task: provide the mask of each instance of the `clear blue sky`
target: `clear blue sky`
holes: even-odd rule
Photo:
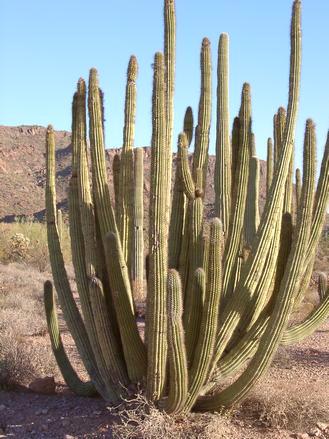
[[[126,66],[130,55],[135,53],[139,62],[136,145],[149,145],[151,136],[150,121],[153,55],[163,45],[162,0],[55,0],[0,0],[0,64],[1,70],[0,93],[0,125],[34,124],[45,125],[52,123],[56,129],[70,130],[71,118],[71,101],[77,79],[81,76],[87,79],[89,68],[94,66],[99,70],[101,85],[105,93],[106,115],[106,141],[108,147],[121,146]],[[196,115],[200,83],[199,60],[200,42],[205,35],[212,41],[213,72],[216,73],[216,57],[218,37],[222,31],[230,34],[230,95],[231,119],[238,111],[241,86],[244,81],[251,82],[253,103],[253,122],[259,157],[265,158],[267,137],[272,135],[272,117],[278,106],[287,104],[289,52],[289,28],[292,0],[265,1],[261,0],[202,0],[176,0],[177,25],[177,65],[175,111],[175,129],[176,135],[181,128],[185,107],[191,104]],[[317,124],[319,152],[323,150],[327,130],[329,126],[329,2],[325,0],[303,0],[303,63],[302,86],[297,143],[297,164],[300,165],[301,147],[305,119],[312,116]],[[210,152],[214,151],[215,138],[212,131]],[[217,79],[213,76],[214,98]]]

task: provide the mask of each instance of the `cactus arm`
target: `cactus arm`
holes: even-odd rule
[[[327,292],[328,285],[327,284],[327,276],[325,273],[321,273],[319,274],[318,283],[318,292],[320,303],[325,299]]]
[[[299,168],[297,168],[295,174],[295,188],[296,194],[295,192],[296,206],[296,214],[297,214],[299,207],[301,192],[302,187],[301,186],[301,172]]]
[[[329,315],[329,293],[328,288],[324,293],[324,294],[320,303],[302,323],[295,325],[291,327],[285,331],[281,341],[281,345],[290,345],[301,341],[315,332],[320,325],[325,322]],[[321,288],[323,293],[323,284],[326,282],[326,276],[322,274],[325,278],[320,280],[319,281],[319,289]]]
[[[188,395],[184,408],[185,411],[189,411],[193,406],[204,383],[208,377],[208,373],[212,359],[217,329],[219,306],[221,295],[222,271],[221,267],[222,249],[222,241],[223,231],[221,222],[218,218],[214,218],[210,223],[209,255],[207,279],[205,298],[199,335],[191,368]]]
[[[320,238],[324,223],[327,209],[329,193],[329,131],[327,137],[327,138],[322,161],[321,166],[320,174],[317,186],[315,197],[315,201],[314,205],[312,226],[310,239],[307,251],[307,256],[306,261],[309,262],[312,258],[315,252],[318,242]]]
[[[120,351],[121,347],[116,339],[107,311],[103,291],[91,292],[89,285],[89,278],[95,275],[96,267],[95,227],[89,184],[86,152],[86,148],[85,83],[81,79],[78,84],[78,90],[74,98],[72,124],[72,177],[70,182],[69,201],[70,230],[72,254],[72,259],[76,276],[76,280],[86,327],[98,367],[103,380],[107,387],[114,388],[117,394],[121,394],[128,381],[123,358]],[[108,336],[104,341],[104,334]]]
[[[238,164],[239,150],[239,144],[240,122],[239,117],[235,117],[233,122],[231,138],[231,212],[233,204],[234,206],[235,201],[234,197],[236,193],[235,188],[236,176],[236,172]],[[227,233],[223,235],[227,237]]]
[[[260,341],[259,346],[255,355],[251,361],[248,368],[234,383],[218,394],[202,402],[202,410],[218,410],[218,407],[229,406],[241,400],[244,396],[257,381],[269,365],[280,342],[294,305],[294,296],[298,288],[310,232],[314,192],[315,166],[315,138],[314,125],[312,121],[308,120],[306,126],[304,149],[304,168],[303,177],[302,208],[299,212],[297,225],[296,238],[293,243],[283,278],[280,284],[280,289],[268,325],[264,334]],[[295,5],[300,3],[295,1]]]
[[[134,382],[139,382],[146,374],[146,352],[145,347],[140,337],[134,315],[126,311],[129,305],[126,297],[118,298],[129,282],[129,278],[128,271],[120,244],[120,238],[111,231],[106,237],[105,242],[105,252],[107,259],[114,261],[114,265],[112,283],[112,293],[116,308],[117,317],[120,325],[120,332],[126,365],[130,380]],[[119,267],[121,268],[119,273]]]
[[[132,275],[133,292],[134,298],[141,300],[144,295],[144,219],[144,170],[143,166],[144,156],[144,152],[143,148],[136,148],[134,151],[134,223],[134,232],[133,236],[134,240],[133,257],[133,277]]]
[[[116,153],[113,158],[112,166],[113,182],[114,195],[115,205],[115,212],[117,224],[119,222],[120,218],[120,197],[119,193],[120,189],[120,175],[121,161],[120,154]]]
[[[80,396],[93,396],[97,394],[95,387],[91,381],[84,382],[79,378],[70,361],[65,351],[62,341],[59,328],[57,315],[54,295],[51,281],[46,281],[44,284],[44,303],[48,329],[51,342],[52,350],[56,359],[58,366],[65,381],[69,388],[76,394]]]
[[[215,178],[215,215],[222,219],[224,234],[227,232],[229,225],[231,194],[231,152],[229,126],[229,61],[228,57],[229,47],[229,39],[226,33],[220,35],[218,48],[217,93],[217,122],[216,145],[216,158],[214,180]]]
[[[110,197],[109,189],[107,181],[107,176],[105,156],[102,103],[98,81],[97,73],[96,69],[91,69],[89,79],[89,94],[88,98],[89,118],[89,127],[91,156],[93,177],[93,192],[95,209],[100,228],[102,238],[103,242],[107,233],[111,231],[117,234],[117,227]],[[133,305],[131,296],[129,296],[131,307],[133,313]],[[126,290],[123,294],[129,294]]]
[[[224,298],[232,293],[233,281],[233,275],[239,249],[241,234],[244,222],[244,215],[246,203],[249,166],[249,147],[250,137],[251,115],[251,107],[250,88],[249,84],[244,84],[241,99],[241,104],[239,116],[240,125],[239,140],[239,155],[235,181],[236,195],[234,198],[234,205],[232,205],[232,219],[230,225],[228,238],[226,244],[224,259],[223,288],[223,294]]]
[[[218,334],[216,346],[215,362],[219,360],[225,348],[227,342],[239,321],[247,295],[248,297],[252,296],[261,276],[275,227],[274,228],[284,191],[284,185],[287,177],[289,165],[293,147],[293,141],[296,123],[299,96],[300,78],[301,52],[301,4],[299,0],[295,0],[293,7],[293,12],[291,30],[291,53],[290,70],[289,97],[287,118],[283,145],[273,179],[269,196],[267,199],[265,207],[258,230],[252,255],[248,260],[243,270],[243,273],[232,297],[225,307],[223,313],[223,323]]]
[[[259,160],[255,157],[250,157],[249,168],[249,172],[247,193],[247,197],[245,219],[244,231],[245,235],[245,242],[248,247],[252,248],[253,242],[254,241],[259,223],[259,208],[258,204],[259,196],[259,179],[260,169]]]
[[[168,156],[165,141],[166,136],[165,115],[165,94],[164,71],[164,62],[162,53],[155,54],[152,108],[152,144],[151,167],[150,222],[149,255],[149,274],[147,304],[147,345],[148,359],[147,382],[147,395],[150,400],[159,400],[164,389],[167,349],[166,333],[167,329],[166,301],[168,254],[168,219],[169,213],[167,208],[168,192]]]
[[[187,205],[187,201],[183,186],[182,177],[181,151],[179,145],[176,160],[176,171],[173,191],[173,195],[169,231],[169,267],[179,269],[179,259],[182,246],[182,242],[184,234]]]
[[[179,134],[178,145],[178,150],[180,155],[181,163],[181,175],[184,191],[188,199],[193,200],[195,197],[195,185],[189,165],[188,156],[187,138],[185,133]]]
[[[194,356],[195,348],[199,337],[202,314],[204,300],[205,290],[205,284],[206,280],[205,277],[204,270],[196,269],[194,273],[192,289],[191,293],[191,297],[189,305],[190,308],[188,325],[186,325],[186,334],[185,341],[187,357],[187,361],[189,366],[192,364]]]
[[[56,200],[55,177],[55,141],[53,128],[49,125],[47,129],[46,140],[47,176],[46,187],[47,234],[50,261],[52,269],[53,277],[55,286],[63,313],[69,329],[76,344],[80,355],[88,373],[95,384],[97,390],[105,399],[115,401],[117,398],[114,392],[109,392],[106,388],[100,375],[83,321],[73,297],[65,268],[64,260],[61,249],[56,221]]]
[[[63,237],[64,229],[63,218],[62,211],[63,210],[59,209],[57,211],[57,224],[59,237],[61,244],[63,241]]]
[[[194,125],[193,120],[193,112],[191,107],[187,107],[184,118],[183,129],[183,130],[186,135],[188,142],[188,146],[190,146],[193,138]]]
[[[273,158],[273,142],[271,138],[269,138],[267,144],[267,165],[266,184],[266,192],[267,196],[268,196],[273,177],[273,171],[274,167]]]
[[[125,111],[123,135],[123,146],[121,154],[121,161],[119,181],[118,214],[118,227],[122,245],[122,249],[125,260],[129,268],[131,262],[129,258],[132,248],[133,212],[133,159],[133,149],[135,133],[136,101],[136,83],[138,68],[137,60],[135,56],[130,57],[127,73],[127,78],[125,104]]]
[[[172,140],[174,113],[174,102],[175,80],[175,74],[176,28],[175,4],[174,0],[165,0],[164,5],[164,51],[165,73],[165,78],[166,92],[165,96],[166,104],[166,137],[168,145],[171,147]],[[168,175],[168,181],[172,181],[170,175]]]
[[[188,369],[187,362],[184,339],[184,331],[182,323],[182,313],[183,309],[182,298],[182,290],[179,275],[176,270],[170,269],[168,272],[168,302],[167,306],[168,310],[168,347],[169,375],[170,379],[168,396],[164,401],[160,401],[160,407],[164,409],[167,413],[178,413],[182,408],[187,396],[188,386]]]
[[[202,192],[205,188],[206,178],[206,173],[208,161],[209,134],[211,119],[211,55],[210,42],[207,38],[203,38],[202,44],[200,61],[201,67],[201,89],[199,105],[198,120],[198,125],[196,129],[194,157],[193,164],[193,180],[197,182],[197,170],[201,168],[202,176],[202,186],[199,188]]]

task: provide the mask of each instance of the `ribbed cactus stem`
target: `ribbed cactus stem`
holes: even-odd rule
[[[59,209],[57,211],[57,222],[59,238],[61,243],[63,242],[64,228],[63,218],[62,211],[63,210]]]
[[[69,388],[76,394],[80,396],[93,396],[97,393],[92,381],[84,382],[79,378],[70,361],[65,351],[62,341],[60,333],[52,284],[50,281],[46,281],[44,285],[44,301],[48,332],[50,337],[52,349],[59,368],[64,379]]]
[[[182,410],[187,396],[188,386],[188,370],[185,346],[185,339],[182,321],[183,304],[182,293],[182,289],[179,275],[176,270],[172,269],[168,271],[168,301],[167,305],[168,319],[168,344],[169,382],[169,391],[168,396],[161,406],[169,413],[177,413]]]
[[[302,181],[301,172],[299,168],[297,168],[295,174],[295,191],[296,209],[296,213],[298,212],[300,200],[301,193],[302,187]]]
[[[66,322],[71,333],[83,362],[99,393],[107,400],[115,401],[118,398],[113,389],[107,389],[99,373],[98,369],[83,320],[74,299],[68,279],[62,254],[56,221],[56,200],[55,177],[55,138],[52,126],[48,126],[46,136],[46,151],[47,169],[46,192],[47,234],[50,262],[55,286],[59,300]]]
[[[120,184],[120,173],[121,161],[120,154],[116,153],[113,158],[112,167],[113,183],[114,195],[115,205],[115,209],[116,221],[119,222],[120,210],[120,198],[119,194],[120,188],[119,190]]]
[[[290,69],[289,96],[288,108],[283,145],[273,179],[269,196],[267,199],[260,223],[253,251],[244,268],[243,273],[232,297],[232,301],[227,303],[223,311],[225,316],[217,337],[215,360],[219,360],[232,333],[239,321],[239,314],[244,308],[245,300],[249,300],[254,293],[262,274],[269,248],[271,244],[277,218],[277,213],[282,201],[283,194],[293,147],[299,97],[300,81],[301,55],[301,5],[299,1],[295,0],[293,10],[291,29],[291,46]],[[232,261],[230,266],[234,266],[234,261]]]
[[[182,179],[182,147],[186,148],[187,153],[187,138],[186,133],[179,135],[178,141],[178,149],[176,159],[176,171],[174,184],[169,232],[169,267],[179,269],[179,261],[184,233],[185,228],[187,205],[187,199],[184,190],[184,185]]]
[[[141,300],[144,296],[144,152],[143,148],[136,148],[134,151],[134,236],[133,265],[133,294],[135,299]]]
[[[131,263],[130,257],[132,248],[133,218],[133,151],[135,132],[136,102],[136,82],[138,70],[137,60],[135,56],[131,56],[128,67],[127,77],[124,118],[123,141],[123,146],[121,154],[120,172],[118,192],[118,204],[117,211],[118,227],[122,245],[122,249],[125,260],[129,268]]]
[[[239,153],[236,173],[236,177],[234,185],[236,193],[234,197],[234,204],[232,204],[232,218],[225,250],[224,259],[223,288],[223,296],[228,296],[232,293],[233,283],[233,278],[236,261],[239,249],[241,234],[244,222],[244,216],[247,194],[249,168],[250,148],[251,107],[250,84],[244,84],[241,99],[241,104],[239,116],[240,125],[239,138]]]
[[[221,296],[222,274],[221,264],[222,252],[222,243],[223,231],[221,222],[218,218],[214,218],[211,222],[210,229],[208,270],[204,304],[201,321],[200,331],[190,372],[190,377],[188,395],[184,410],[188,411],[192,408],[203,385],[207,379],[214,349],[217,330],[219,307]]]
[[[248,247],[252,249],[253,242],[255,238],[259,223],[259,208],[258,204],[259,200],[259,190],[260,168],[259,161],[255,156],[250,158],[249,168],[248,189],[246,206],[245,221],[244,231],[245,235],[245,242]]]
[[[168,192],[168,157],[166,141],[165,103],[164,59],[162,53],[156,53],[154,63],[154,72],[152,106],[152,136],[150,214],[149,259],[149,266],[150,270],[148,284],[147,307],[147,345],[148,359],[147,382],[147,395],[150,400],[158,400],[161,396],[164,388],[167,351],[166,333],[167,329],[167,313],[166,309],[168,252],[168,217],[169,213],[167,208]]]
[[[206,183],[206,173],[208,161],[209,136],[211,117],[211,50],[209,38],[204,38],[202,42],[200,61],[201,67],[201,88],[198,115],[198,124],[196,130],[193,166],[193,178],[196,183],[197,176],[197,170],[201,168],[202,174],[202,185],[199,189],[203,191]]]
[[[321,302],[323,301],[326,295],[327,291],[327,276],[325,273],[321,273],[319,274],[318,285],[318,293],[320,301]]]
[[[193,112],[191,107],[187,107],[184,118],[183,129],[183,130],[187,137],[188,143],[189,147],[191,143],[193,138],[194,125],[193,116]]]
[[[268,196],[273,177],[274,166],[273,149],[273,142],[271,138],[268,138],[267,145],[267,164],[266,183],[266,192],[267,196]]]
[[[305,258],[305,252],[308,242],[310,233],[314,193],[315,173],[315,140],[314,125],[312,121],[307,120],[304,145],[304,169],[303,176],[302,209],[300,209],[297,221],[296,239],[294,241],[285,270],[283,278],[280,284],[280,289],[266,331],[261,339],[256,353],[245,372],[231,385],[223,391],[207,400],[202,403],[202,408],[208,410],[231,405],[239,401],[244,396],[260,377],[268,366],[280,342],[289,317],[294,305],[294,297],[298,288]],[[294,9],[297,16],[300,12],[300,2],[296,0],[294,4]]]
[[[216,145],[216,158],[214,179],[215,181],[215,213],[222,221],[224,233],[226,233],[229,226],[231,198],[231,155],[229,119],[229,54],[229,39],[227,34],[220,34],[218,50],[217,91],[217,122]]]

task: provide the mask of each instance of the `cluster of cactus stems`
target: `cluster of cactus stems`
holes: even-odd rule
[[[182,133],[178,136],[176,171],[172,184],[172,160],[175,59],[175,0],[164,0],[165,52],[155,54],[152,104],[151,173],[148,238],[149,242],[147,276],[145,276],[143,182],[143,148],[134,148],[136,101],[137,59],[132,55],[128,65],[122,151],[113,160],[114,204],[111,199],[105,158],[103,97],[95,68],[90,71],[88,94],[83,79],[79,80],[72,107],[72,173],[69,190],[69,214],[72,255],[82,312],[77,307],[66,272],[61,248],[62,226],[61,213],[56,210],[55,173],[55,140],[52,126],[47,129],[47,171],[46,204],[49,250],[55,288],[65,319],[90,378],[89,382],[82,382],[72,367],[61,343],[51,282],[45,283],[45,305],[53,350],[67,384],[79,395],[99,394],[112,403],[143,386],[148,399],[170,414],[193,410],[216,411],[239,402],[262,376],[280,345],[288,345],[309,336],[329,314],[329,292],[325,275],[319,277],[319,304],[303,322],[290,324],[290,317],[298,307],[308,288],[317,246],[325,218],[329,189],[329,136],[325,147],[319,179],[315,188],[316,160],[315,124],[309,119],[305,128],[303,170],[296,170],[295,193],[293,183],[294,141],[299,99],[301,54],[301,0],[294,0],[292,13],[289,94],[287,109],[280,108],[274,117],[273,138],[268,140],[266,203],[261,214],[258,204],[260,163],[256,155],[255,137],[252,130],[251,89],[249,84],[243,84],[240,110],[230,131],[229,100],[229,39],[227,34],[221,34],[218,45],[215,189],[215,217],[206,221],[204,210],[211,118],[212,74],[210,41],[204,37],[201,49],[201,89],[196,128],[191,107],[186,110]],[[145,336],[141,334],[135,315],[135,298],[146,297]],[[189,158],[189,148],[194,138],[192,167]],[[89,144],[87,140],[87,106],[89,117]]]

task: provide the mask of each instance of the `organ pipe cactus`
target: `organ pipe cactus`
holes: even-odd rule
[[[100,89],[96,69],[90,71],[88,99],[90,148],[86,139],[86,84],[79,80],[72,107],[72,174],[69,193],[69,215],[72,256],[81,306],[81,313],[75,302],[65,269],[60,240],[60,217],[56,210],[55,173],[55,140],[52,126],[47,129],[47,176],[46,197],[48,240],[54,283],[66,321],[91,380],[88,384],[80,382],[66,356],[60,340],[51,283],[45,284],[45,305],[53,349],[64,377],[70,387],[82,395],[95,391],[111,403],[135,391],[137,384],[144,388],[147,398],[169,413],[187,412],[191,410],[216,411],[239,402],[264,374],[280,344],[287,345],[305,338],[322,323],[329,313],[329,296],[326,278],[321,274],[319,281],[320,303],[304,321],[288,325],[291,314],[299,305],[309,285],[317,246],[325,218],[329,189],[329,135],[325,147],[319,179],[315,191],[315,124],[309,119],[305,128],[303,173],[296,172],[296,216],[292,222],[292,180],[295,134],[299,98],[301,55],[301,0],[294,0],[292,16],[289,92],[287,110],[281,107],[274,117],[274,142],[269,138],[265,208],[259,213],[259,161],[256,155],[251,112],[251,86],[243,84],[239,115],[235,117],[231,134],[229,126],[228,35],[222,34],[219,39],[217,79],[216,160],[214,180],[215,196],[215,217],[208,221],[205,217],[203,200],[208,183],[207,176],[212,87],[210,41],[204,37],[201,49],[201,87],[192,164],[188,151],[194,132],[192,108],[188,107],[179,136],[174,184],[171,188],[174,80],[175,66],[175,0],[164,0],[165,39],[164,52],[155,54],[152,106],[151,176],[150,183],[148,274],[144,281],[144,261],[143,148],[133,148],[136,105],[137,59],[132,55],[128,68],[123,149],[115,158],[113,165],[115,208],[111,199],[105,159],[103,94]],[[145,338],[136,322],[134,296],[140,299],[145,283],[147,292]],[[229,385],[225,379],[234,376]]]

